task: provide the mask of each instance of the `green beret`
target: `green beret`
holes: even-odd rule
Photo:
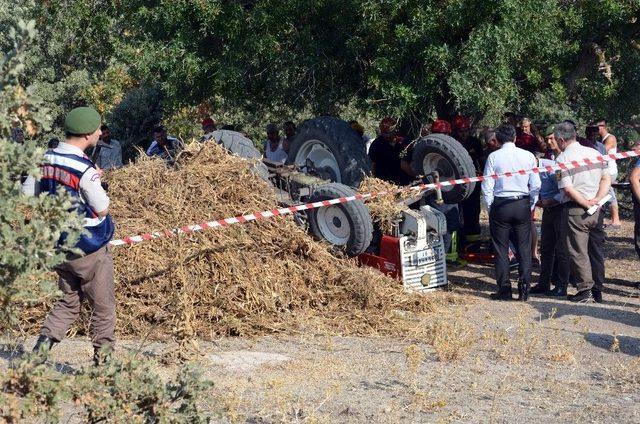
[[[101,124],[101,118],[98,112],[94,108],[88,107],[78,107],[69,112],[65,119],[64,126],[65,132],[76,135],[80,135],[91,134],[99,128]]]
[[[555,127],[555,125],[550,125],[546,127],[544,132],[543,134],[545,137],[550,135],[554,133]]]

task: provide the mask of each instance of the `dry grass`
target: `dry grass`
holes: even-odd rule
[[[434,349],[437,357],[440,361],[452,361],[460,359],[466,356],[474,345],[477,339],[475,335],[475,330],[462,316],[456,317],[446,317],[439,319],[428,326],[427,341]]]
[[[638,393],[640,390],[640,359],[636,358],[628,360],[621,360],[613,364],[603,368],[603,373],[609,384],[618,390],[624,393]]]
[[[210,339],[225,335],[242,336],[306,331],[320,333],[369,335],[374,334],[403,335],[412,327],[405,324],[407,317],[436,310],[440,304],[456,300],[452,294],[428,295],[406,294],[399,283],[370,268],[358,268],[352,260],[339,259],[332,255],[326,245],[314,241],[288,217],[144,242],[130,247],[115,248],[114,253],[118,312],[117,331],[120,335],[165,339],[170,336],[177,340]],[[145,158],[133,165],[112,172],[108,177],[112,200],[111,211],[117,226],[117,237],[159,230],[272,208],[276,205],[275,193],[267,184],[251,172],[248,161],[228,155],[220,146],[209,144],[202,147],[195,145],[188,147],[189,155],[174,168],[167,168],[161,160]],[[51,304],[41,304],[25,311],[23,323],[25,329],[35,333]]]
[[[402,215],[402,211],[409,208],[400,202],[416,192],[403,192],[395,195],[390,195],[377,197],[368,202],[368,206],[373,220],[377,223],[381,231],[385,234],[390,234],[395,222],[397,222]],[[382,180],[372,177],[367,177],[362,182],[358,191],[362,193],[387,192],[393,192],[399,189],[400,187]]]

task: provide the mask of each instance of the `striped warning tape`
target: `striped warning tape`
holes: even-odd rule
[[[303,204],[226,218],[173,229],[125,237],[121,239],[110,241],[111,246],[130,245],[148,240],[171,237],[181,234],[187,234],[207,229],[213,229],[238,224],[267,219],[277,216],[282,216],[298,212],[360,200],[364,201],[377,197],[411,191],[421,192],[426,190],[483,181],[488,178],[496,179],[503,178],[509,178],[515,175],[527,175],[533,173],[546,173],[561,170],[578,169],[611,160],[617,160],[639,156],[635,151],[628,151],[596,157],[592,159],[585,159],[525,170],[457,179],[427,184],[423,184],[392,190],[369,193]]]

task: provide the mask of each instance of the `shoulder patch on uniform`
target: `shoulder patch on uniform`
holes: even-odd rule
[[[100,179],[100,175],[97,173],[96,173],[91,177],[90,181],[95,182],[95,181],[99,181]]]

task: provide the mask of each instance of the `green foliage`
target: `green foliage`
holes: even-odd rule
[[[203,380],[200,371],[193,365],[184,365],[176,378],[164,382],[152,368],[154,362],[138,360],[132,355],[123,360],[111,359],[101,366],[82,369],[76,373],[66,375],[57,372],[47,365],[43,364],[38,355],[30,354],[15,363],[0,379],[0,421],[12,423],[35,417],[42,418],[49,422],[58,422],[60,417],[60,407],[63,403],[74,402],[83,408],[84,422],[95,423],[101,422],[136,423],[209,423],[209,418],[200,406],[211,383]]]
[[[38,417],[45,418],[47,422],[58,422],[57,418],[60,412],[59,408],[60,402],[68,398],[66,383],[68,378],[43,364],[37,355],[29,355],[12,366],[0,380],[0,418],[4,422],[17,422],[28,417]]]
[[[619,0],[572,2],[556,0],[457,0],[445,1],[404,0],[394,1],[366,0],[300,0],[240,2],[186,0],[178,2],[163,1],[152,4],[141,0],[128,2],[121,10],[132,31],[120,52],[137,80],[159,82],[167,95],[167,106],[174,107],[210,102],[214,108],[224,107],[252,114],[270,113],[285,107],[289,112],[308,109],[312,114],[338,111],[344,104],[357,104],[360,110],[371,109],[378,115],[391,114],[425,120],[438,114],[450,116],[460,110],[494,123],[507,110],[530,115],[555,102],[587,120],[602,114],[613,120],[628,121],[640,106],[636,93],[640,85],[640,22],[640,2]]]
[[[210,386],[210,383],[202,381],[200,372],[191,365],[184,366],[175,381],[164,383],[151,368],[148,361],[140,361],[132,357],[124,361],[113,359],[103,366],[90,368],[75,379],[73,397],[76,402],[82,404],[86,411],[86,418],[88,422],[94,423],[107,421],[126,422],[155,422],[176,423],[181,422],[200,423],[209,421],[200,412],[196,403]]]
[[[64,195],[31,197],[21,194],[21,182],[28,176],[38,179],[39,167],[44,151],[31,142],[22,145],[9,141],[10,127],[16,125],[22,126],[32,136],[47,125],[45,110],[40,107],[42,102],[33,92],[32,86],[24,90],[20,84],[20,76],[24,69],[25,47],[35,36],[34,24],[19,21],[16,29],[9,30],[9,39],[13,40],[12,50],[7,52],[0,63],[0,69],[3,76],[0,88],[0,182],[0,272],[0,328],[6,329],[15,323],[16,303],[35,300],[37,292],[45,286],[41,283],[47,270],[64,260],[64,253],[55,247],[61,233],[68,233],[67,246],[74,245],[81,228],[79,216],[67,212],[71,207],[70,197]]]
[[[142,86],[128,92],[125,98],[116,106],[112,110],[107,119],[112,135],[121,142],[123,150],[123,160],[133,159],[138,156],[136,148],[145,148],[151,143],[153,127],[161,122],[163,115],[162,107],[163,95],[159,88],[154,86]]]

